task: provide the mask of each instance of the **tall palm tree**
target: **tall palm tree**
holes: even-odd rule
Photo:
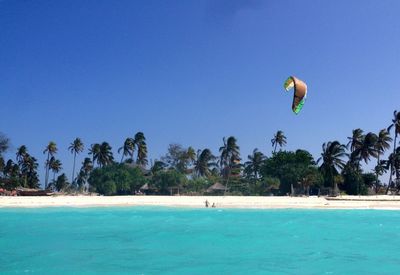
[[[322,146],[322,150],[321,157],[317,160],[317,164],[318,163],[322,162],[319,168],[322,173],[327,181],[333,188],[335,193],[336,193],[338,189],[337,184],[334,180],[334,176],[338,174],[341,169],[345,166],[345,162],[341,159],[347,155],[345,151],[345,146],[341,144],[337,141],[325,143]]]
[[[7,138],[4,134],[0,132],[0,156],[1,158],[2,154],[8,150],[10,143],[9,138]]]
[[[25,187],[34,188],[38,188],[39,186],[39,180],[37,172],[38,165],[37,160],[26,152],[22,160],[23,161],[19,161],[21,174],[24,180],[24,185]]]
[[[248,160],[245,164],[245,170],[246,174],[251,175],[251,177],[255,180],[259,179],[260,170],[263,163],[266,158],[262,152],[261,152],[257,150],[259,149],[255,148],[252,154],[248,156]]]
[[[369,161],[371,156],[375,158],[377,158],[379,154],[379,152],[376,147],[377,139],[378,141],[378,137],[375,133],[369,132],[364,136],[352,153],[353,156],[354,154],[354,158],[357,159],[358,163],[363,159],[366,164]]]
[[[56,157],[51,157],[49,163],[50,170],[53,172],[53,182],[55,181],[55,177],[57,173],[59,173],[62,169],[62,164],[60,160],[56,159],[54,158]]]
[[[5,162],[3,157],[0,155],[0,174],[3,174],[4,175]]]
[[[240,172],[240,149],[238,145],[237,146],[237,141],[235,137],[231,136],[227,139],[223,137],[223,146],[219,147],[220,157],[220,163],[222,175],[226,182],[227,187],[229,183],[230,175],[238,175]]]
[[[196,152],[194,148],[190,146],[189,146],[186,152],[186,156],[185,156],[187,159],[188,165],[191,166],[195,164],[196,158]],[[192,173],[193,169],[191,168],[189,168],[188,171],[188,173]]]
[[[85,158],[83,162],[82,161],[82,165],[81,170],[85,172],[85,174],[90,174],[90,173],[93,169],[93,163],[90,158]]]
[[[73,183],[75,180],[75,173],[76,155],[78,154],[84,150],[84,145],[81,140],[80,138],[76,138],[70,145],[68,148],[70,151],[70,152],[74,154],[73,168],[71,182]]]
[[[5,178],[11,178],[13,174],[13,169],[14,171],[13,167],[16,165],[10,158],[6,163],[3,170],[3,174]],[[18,168],[18,172],[19,172],[19,168]],[[18,164],[17,166],[18,167]]]
[[[378,137],[375,133],[370,132],[363,136],[361,141],[358,141],[356,147],[354,147],[354,151],[351,154],[350,158],[356,165],[356,172],[361,173],[361,167],[360,163],[362,159],[366,164],[369,161],[371,156],[375,158],[378,158],[379,154],[379,152],[376,147],[377,139],[378,141]],[[360,191],[360,186],[358,183],[357,190],[358,188],[358,194]]]
[[[393,155],[397,154],[396,153],[397,139],[397,137],[400,133],[400,112],[399,112],[395,110],[393,114],[392,124],[388,127],[388,132],[390,132],[394,127],[393,151]],[[392,184],[393,166],[390,166],[390,175],[389,182],[386,193],[388,193],[389,189],[390,188]]]
[[[89,154],[92,155],[92,160],[93,166],[94,164],[98,159],[100,151],[100,144],[96,143],[94,144],[92,144],[90,149],[89,150]]]
[[[78,175],[77,184],[78,182],[79,189],[81,189],[86,184],[90,174],[93,169],[93,163],[91,159],[86,157],[82,163],[82,166]]]
[[[16,158],[18,163],[22,163],[27,154],[27,147],[24,145],[23,145],[18,148],[17,149]]]
[[[271,141],[272,145],[274,148],[273,154],[274,152],[275,154],[278,144],[280,148],[281,147],[285,146],[287,144],[287,140],[285,135],[284,135],[283,131],[279,130],[278,130]]]
[[[28,154],[27,147],[24,145],[23,145],[18,148],[17,147],[16,159],[19,166],[19,170],[21,171],[21,177],[23,178],[24,182],[24,186],[27,187],[28,185],[28,175],[29,167],[32,161],[30,158],[32,157]]]
[[[348,141],[347,148],[350,149],[350,152],[354,152],[361,144],[364,137],[363,132],[363,130],[359,128],[352,130],[352,137],[348,137],[349,143]]]
[[[133,138],[126,138],[124,142],[124,145],[118,149],[118,153],[121,153],[122,150],[121,162],[120,160],[121,164],[122,163],[125,156],[126,156],[130,155],[132,160],[133,160],[133,156],[135,148],[135,142]]]
[[[202,150],[198,150],[197,157],[194,167],[196,174],[201,177],[208,176],[211,174],[211,169],[217,165],[214,161],[216,159],[213,155],[211,151],[212,150],[205,148],[207,149]]]
[[[394,175],[396,175],[396,180],[398,181],[400,178],[400,147],[397,147],[395,151],[389,155],[388,160],[384,161],[386,170],[387,169],[390,169],[391,176]],[[398,188],[399,188],[399,186],[395,186]]]
[[[45,163],[46,172],[45,177],[45,189],[47,189],[48,185],[49,172],[50,168],[49,165],[50,157],[54,156],[57,152],[57,146],[55,142],[51,141],[50,141],[48,145],[46,146],[44,152],[43,150],[43,154],[47,154],[47,159]]]
[[[106,142],[103,142],[100,146],[100,152],[99,150],[97,161],[100,167],[102,167],[113,163],[114,160],[111,146]]]
[[[136,163],[141,166],[144,167],[148,164],[147,155],[148,154],[147,149],[146,139],[143,133],[144,132],[137,132],[134,137],[134,142],[137,148],[137,158]]]
[[[382,167],[380,159],[380,156],[383,155],[386,150],[390,148],[390,144],[392,140],[389,133],[387,129],[383,129],[379,132],[377,140],[375,144],[375,149],[376,149],[378,153],[377,160],[377,164],[375,168],[377,182],[376,183],[376,192],[378,188],[379,179],[379,175],[383,175]]]
[[[152,175],[154,175],[161,171],[163,171],[168,165],[162,161],[158,160],[155,160],[153,166],[152,164],[150,170]]]

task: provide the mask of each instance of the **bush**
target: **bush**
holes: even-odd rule
[[[187,181],[186,177],[182,174],[173,169],[165,171],[160,171],[155,174],[152,179],[152,183],[153,185],[158,191],[161,194],[167,195],[171,193],[171,188],[182,187],[184,186]]]
[[[196,178],[188,180],[185,187],[186,187],[186,191],[188,192],[203,193],[207,189],[210,184],[208,180],[204,178]]]
[[[94,169],[89,178],[88,181],[91,191],[97,192],[104,195],[116,195],[133,194],[135,190],[137,190],[146,183],[146,179],[143,174],[143,173],[139,167],[131,167],[125,164],[114,164],[99,168]]]

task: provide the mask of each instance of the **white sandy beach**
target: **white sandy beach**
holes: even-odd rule
[[[205,201],[209,202],[211,206],[214,202],[217,208],[256,208],[273,209],[288,208],[321,209],[385,209],[400,210],[400,197],[390,196],[371,196],[367,197],[349,196],[344,196],[335,198],[313,197],[278,197],[244,196],[56,196],[40,197],[36,196],[28,197],[18,197],[4,196],[0,198],[0,207],[92,207],[99,206],[103,207],[110,206],[158,206],[181,207],[194,207],[205,208]]]

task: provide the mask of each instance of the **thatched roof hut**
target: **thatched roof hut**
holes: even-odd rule
[[[150,187],[148,183],[145,184],[139,188],[139,190],[144,191],[152,190],[153,188]]]
[[[217,191],[225,191],[227,190],[226,186],[225,186],[218,182],[217,182],[211,186],[207,189],[208,194],[209,193]]]

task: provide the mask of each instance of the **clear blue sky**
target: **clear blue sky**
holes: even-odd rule
[[[317,158],[321,151],[322,143],[331,140],[346,142],[354,127],[376,132],[389,125],[394,109],[400,109],[400,94],[398,82],[400,71],[400,1],[374,0],[299,1],[295,0],[258,1],[218,0],[196,1],[100,1],[0,0],[0,130],[10,137],[13,147],[7,156],[14,158],[16,148],[23,144],[38,158],[43,175],[44,160],[43,149],[51,139],[57,143],[64,170],[70,178],[73,157],[66,149],[74,137],[81,137],[87,148],[91,143],[107,141],[112,145],[115,153],[126,137],[131,136],[138,131],[143,131],[148,141],[150,159],[156,159],[165,153],[169,143],[179,143],[199,149],[209,147],[216,154],[223,136],[236,135],[244,158],[256,147],[268,155],[271,151],[270,139],[279,128],[288,136],[288,150],[300,148],[308,150]],[[309,89],[308,99],[300,115],[296,116],[291,111],[291,95],[283,93],[283,82],[290,75],[295,75],[307,82]]]

